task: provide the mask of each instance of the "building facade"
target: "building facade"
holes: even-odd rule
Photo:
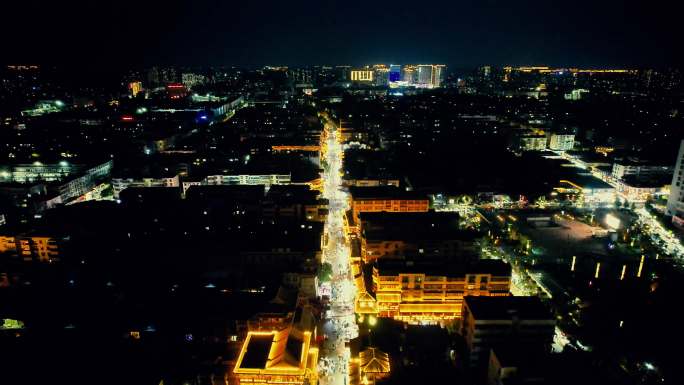
[[[683,174],[684,170],[684,140],[682,140],[680,144],[670,189],[670,194],[667,205],[667,214],[672,216],[673,223],[681,227],[684,227],[684,178]]]
[[[426,212],[429,210],[430,202],[428,197],[422,194],[418,194],[387,186],[381,186],[379,187],[369,187],[351,188],[351,209],[355,223],[358,223],[360,212]]]
[[[491,349],[497,347],[513,347],[519,350],[548,352],[551,350],[556,322],[552,313],[546,308],[538,297],[473,297],[469,296],[464,299],[463,310],[462,335],[466,341],[470,356],[470,366],[486,366],[489,360]]]
[[[624,179],[627,177],[634,177],[640,179],[647,179],[660,176],[664,174],[671,174],[673,170],[672,167],[655,165],[649,164],[645,162],[634,159],[620,159],[613,162],[611,173],[614,178],[619,179]]]
[[[112,178],[112,183],[114,198],[118,199],[122,190],[131,187],[180,187],[179,174],[174,176],[153,178],[155,177],[137,178]]]
[[[441,266],[424,266],[406,265],[401,270],[380,265],[368,272],[372,278],[371,290],[359,290],[355,306],[357,312],[362,314],[376,312],[378,316],[391,318],[410,323],[438,323],[462,318],[463,300],[464,296],[510,296],[511,267],[502,261],[486,261],[487,263],[465,267],[460,272],[446,268],[435,268]]]
[[[312,346],[311,331],[300,331],[291,327],[283,330],[265,331],[249,331],[243,345],[233,372],[238,380],[238,384],[262,385],[271,384],[299,384],[304,385],[317,383],[318,348]]]
[[[549,140],[549,149],[557,151],[568,151],[574,149],[575,138],[575,134],[561,134],[551,133]]]
[[[369,69],[359,69],[357,70],[351,70],[350,77],[351,81],[354,82],[361,82],[372,83],[374,78],[374,74],[373,70]]]
[[[14,257],[18,257],[27,262],[37,261],[38,262],[54,262],[59,260],[59,254],[57,242],[54,238],[45,236],[0,236],[0,255],[7,254]]]

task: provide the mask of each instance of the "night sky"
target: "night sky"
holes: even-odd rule
[[[568,2],[547,1],[467,1],[415,0],[363,1],[303,0],[293,1],[219,0],[169,1],[126,0],[112,1],[17,1],[7,0],[0,3],[1,62],[10,63],[139,65],[162,64],[222,64],[244,66],[276,65],[441,62],[457,68],[485,64],[537,64],[591,66],[662,66],[682,64],[681,15],[669,2],[657,1],[576,0]]]

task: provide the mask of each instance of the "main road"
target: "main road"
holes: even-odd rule
[[[343,149],[340,141],[338,127],[324,114],[325,128],[322,146],[322,153],[324,157],[323,190],[323,197],[328,200],[329,213],[324,228],[326,243],[323,253],[323,263],[329,263],[332,268],[331,282],[321,284],[330,286],[330,302],[323,319],[323,331],[325,339],[319,364],[321,385],[348,385],[349,379],[350,350],[347,343],[358,336],[358,328],[355,322],[354,306],[355,288],[351,271],[350,247],[344,229],[344,215],[348,207],[348,195],[342,188]]]

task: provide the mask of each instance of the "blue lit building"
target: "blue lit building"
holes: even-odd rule
[[[401,66],[399,65],[392,64],[391,66],[390,64],[389,75],[389,82],[397,82],[401,80]]]

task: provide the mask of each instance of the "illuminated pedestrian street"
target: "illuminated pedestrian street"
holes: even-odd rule
[[[325,168],[323,178],[323,195],[329,202],[329,212],[324,231],[327,242],[323,253],[323,263],[329,263],[332,268],[332,276],[330,281],[321,285],[329,285],[330,297],[329,307],[326,311],[323,327],[325,341],[322,351],[320,364],[321,383],[335,385],[348,383],[350,353],[347,343],[358,335],[358,328],[355,322],[354,307],[355,290],[350,267],[350,249],[344,233],[344,214],[348,207],[348,201],[347,194],[341,188],[342,146],[339,142],[339,134],[332,123],[328,122],[325,127],[327,135],[326,141],[323,146],[325,150]]]

